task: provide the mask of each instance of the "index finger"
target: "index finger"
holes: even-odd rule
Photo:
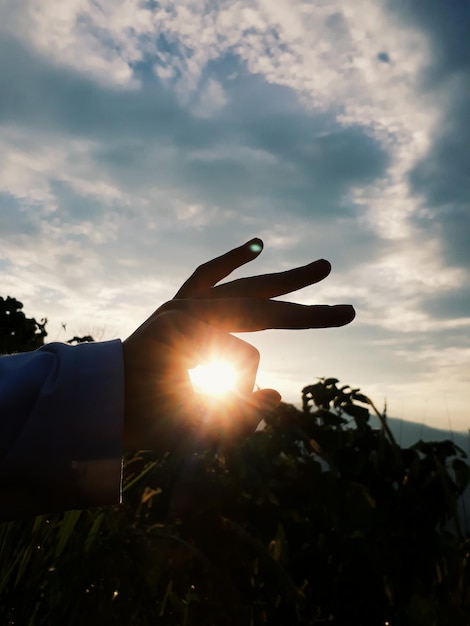
[[[249,277],[239,279],[216,286],[201,294],[200,298],[263,298],[267,299],[293,292],[321,281],[328,276],[331,270],[331,265],[326,259],[321,259],[304,266],[281,272]]]
[[[263,241],[257,237],[240,246],[226,253],[199,266],[186,282],[184,283],[175,296],[175,298],[184,298],[193,297],[210,288],[241,266],[255,259],[261,252],[263,248]]]

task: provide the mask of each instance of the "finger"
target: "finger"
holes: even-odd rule
[[[243,397],[235,392],[226,396],[206,409],[203,417],[200,443],[229,442],[235,442],[252,434],[256,429],[260,422],[278,406],[281,400],[280,394],[272,389],[262,389]]]
[[[355,309],[350,305],[343,304],[334,306],[322,305],[303,305],[295,303],[271,300],[240,298],[200,300],[173,300],[163,305],[162,310],[180,310],[208,324],[230,332],[246,332],[270,329],[302,329],[336,327],[345,325],[351,322],[355,316]]]
[[[253,260],[259,255],[263,248],[263,242],[258,238],[254,238],[243,245],[232,250],[198,267],[188,280],[187,280],[176,294],[175,298],[184,298],[193,297],[202,292],[208,289],[227,276],[239,267]]]
[[[327,277],[331,270],[331,265],[327,260],[321,259],[307,265],[282,272],[243,278],[216,286],[201,294],[201,298],[263,298],[267,299],[290,293],[316,283]]]
[[[271,414],[280,404],[282,399],[281,395],[274,389],[262,389],[255,391],[252,395],[252,400],[251,405],[255,413],[251,421],[251,430],[246,434],[250,434],[256,430],[261,421]]]

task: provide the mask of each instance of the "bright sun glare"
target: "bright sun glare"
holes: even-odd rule
[[[235,370],[228,362],[221,360],[217,360],[204,365],[200,365],[193,369],[189,370],[191,381],[194,389],[197,393],[215,396],[221,395],[234,389],[236,384],[236,374]]]

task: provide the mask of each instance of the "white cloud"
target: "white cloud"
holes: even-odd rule
[[[369,223],[385,238],[412,237],[408,223],[409,216],[419,205],[420,199],[412,196],[405,175],[428,148],[431,135],[438,120],[438,108],[418,91],[418,77],[429,57],[427,42],[422,34],[398,22],[379,4],[371,0],[362,0],[351,5],[338,2],[240,2],[210,5],[188,2],[162,2],[156,10],[149,10],[136,0],[90,2],[80,0],[57,7],[57,3],[30,0],[24,21],[29,24],[29,37],[36,48],[57,62],[67,64],[102,81],[112,81],[123,86],[134,86],[135,79],[130,65],[148,55],[158,60],[156,70],[160,77],[176,81],[176,89],[184,101],[192,101],[207,63],[233,50],[246,62],[250,71],[263,74],[267,81],[290,87],[298,93],[306,107],[318,109],[338,108],[338,120],[345,124],[361,124],[385,144],[393,157],[386,179],[352,192],[352,201],[366,204]],[[194,110],[196,115],[207,116],[220,109],[227,101],[221,84],[210,78],[199,91]],[[162,34],[178,53],[158,49],[157,39]],[[377,57],[382,51],[389,55],[390,61],[382,64]]]
[[[196,105],[192,107],[192,113],[199,117],[210,117],[215,113],[224,107],[227,102],[227,97],[223,88],[218,82],[211,78],[207,82],[199,91],[198,99]]]

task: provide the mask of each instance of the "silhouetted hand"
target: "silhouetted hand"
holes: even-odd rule
[[[123,343],[125,376],[125,411],[124,444],[127,449],[153,449],[161,451],[171,450],[187,440],[204,440],[209,437],[243,437],[253,431],[266,413],[274,409],[280,401],[280,396],[276,391],[268,389],[253,391],[259,360],[259,352],[252,346],[229,333],[233,332],[256,331],[273,328],[298,329],[333,327],[346,325],[354,319],[355,313],[351,305],[303,305],[270,299],[321,281],[331,272],[329,261],[321,260],[284,272],[250,277],[216,285],[237,268],[257,257],[263,248],[262,240],[254,239],[245,244],[200,266],[178,291],[174,299],[164,304]],[[202,407],[192,387],[187,370],[212,358],[224,358],[234,365],[239,374],[237,389],[210,411]]]

